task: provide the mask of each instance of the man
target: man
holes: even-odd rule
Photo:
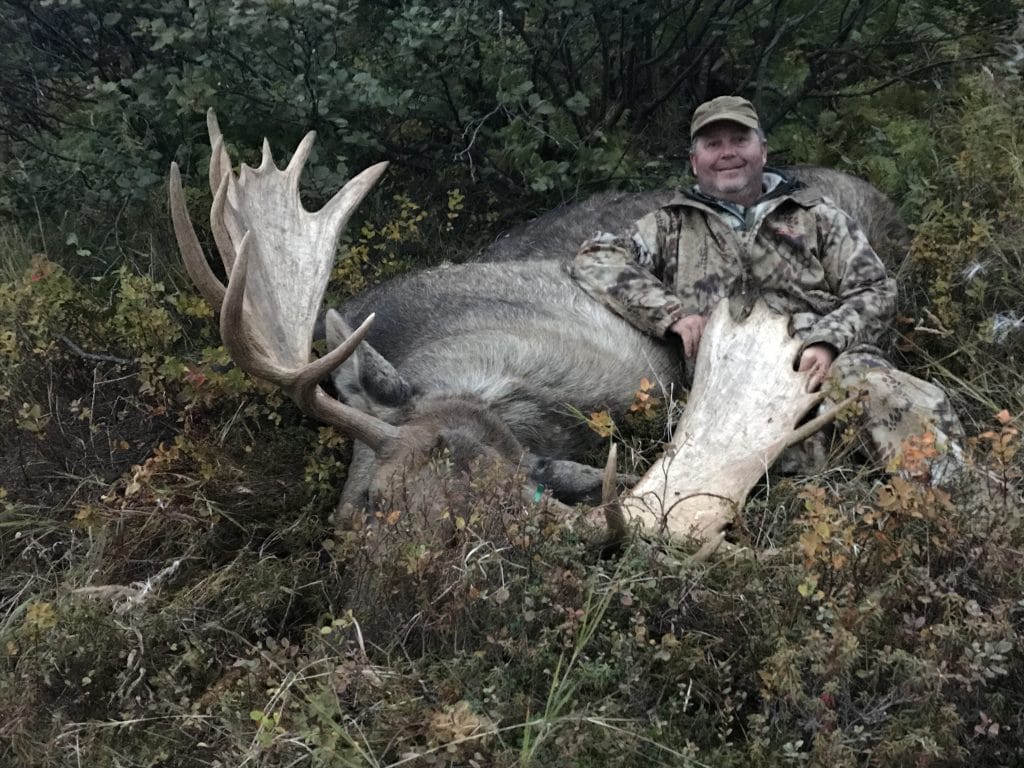
[[[887,465],[900,458],[904,441],[931,433],[940,452],[955,453],[958,462],[963,431],[943,391],[932,385],[896,370],[882,357],[878,344],[889,328],[896,308],[896,287],[858,225],[828,200],[765,168],[768,147],[757,113],[749,101],[735,96],[722,96],[698,106],[691,123],[691,165],[698,184],[664,207],[638,220],[627,237],[602,234],[584,243],[570,270],[584,289],[642,330],[654,336],[679,336],[686,359],[695,359],[709,311],[723,298],[742,311],[760,297],[772,310],[790,316],[790,333],[802,343],[796,367],[809,373],[809,389],[814,392],[828,379],[839,387],[867,391],[863,422],[877,459]],[[920,468],[938,482],[947,461]]]

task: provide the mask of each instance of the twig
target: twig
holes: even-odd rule
[[[61,335],[57,338],[67,346],[70,350],[83,359],[95,362],[109,362],[122,365],[134,365],[137,361],[130,359],[123,358],[113,355],[87,352],[65,335]]]

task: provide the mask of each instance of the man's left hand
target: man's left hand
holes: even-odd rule
[[[811,375],[808,381],[807,392],[814,392],[818,390],[826,377],[836,356],[834,349],[829,344],[819,343],[810,345],[804,349],[799,360],[798,371],[803,372],[808,371]]]

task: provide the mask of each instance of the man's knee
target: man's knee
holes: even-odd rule
[[[833,367],[832,382],[837,391],[863,394],[860,429],[866,434],[880,464],[886,466],[903,456],[906,446],[918,444],[923,438],[928,440],[929,449],[940,455],[953,450],[959,451],[964,438],[964,431],[948,397],[942,388],[897,369],[882,357],[867,352],[839,355]]]

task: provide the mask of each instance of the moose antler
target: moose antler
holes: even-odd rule
[[[793,370],[802,343],[788,335],[788,317],[773,313],[759,300],[743,323],[734,321],[726,299],[714,309],[701,339],[693,384],[685,410],[676,427],[671,445],[620,503],[624,517],[648,532],[702,542],[701,555],[710,554],[723,538],[723,531],[743,505],[751,489],[786,448],[804,439],[834,420],[850,399],[800,425],[800,420],[823,400],[824,394],[806,392],[809,373]]]
[[[386,169],[387,163],[376,164],[349,181],[321,210],[311,213],[304,208],[299,197],[299,180],[316,136],[312,131],[305,136],[284,172],[276,167],[268,142],[264,141],[262,163],[255,169],[243,164],[237,176],[233,173],[213,109],[206,116],[211,145],[210,184],[214,196],[210,225],[229,280],[226,289],[209,266],[187,212],[179,169],[172,162],[169,189],[171,213],[176,237],[190,277],[220,317],[221,336],[232,359],[245,371],[281,387],[305,412],[338,428],[376,450],[399,435],[398,428],[330,398],[318,385],[326,375],[352,354],[369,329],[372,314],[346,341],[320,359],[310,361],[313,329],[334,260],[337,242],[352,213]]]

